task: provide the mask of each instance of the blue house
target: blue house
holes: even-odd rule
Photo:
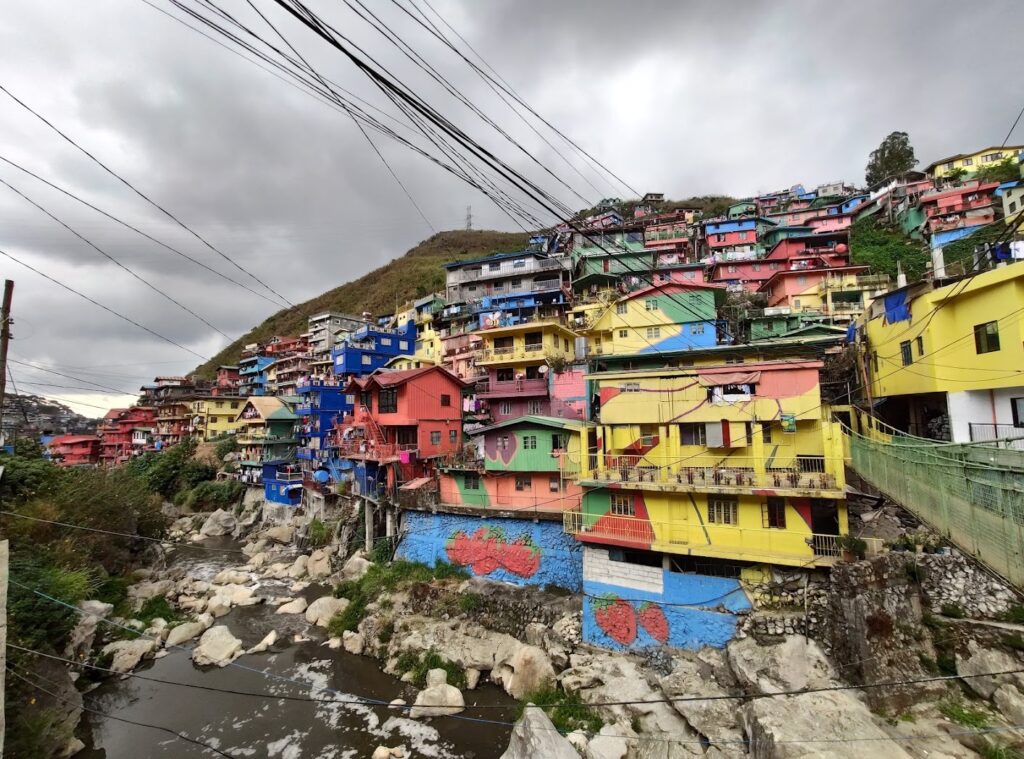
[[[252,355],[241,358],[238,365],[239,373],[239,395],[244,396],[263,396],[266,390],[267,374],[267,367],[274,362],[273,357],[258,355]]]
[[[262,464],[262,479],[264,487],[264,498],[267,503],[295,506],[302,502],[303,474],[292,461],[280,459],[266,462]]]
[[[364,375],[384,366],[396,356],[413,353],[415,348],[416,334],[415,321],[409,320],[400,328],[392,328],[370,324],[366,324],[354,331],[348,339],[332,349],[332,358],[335,375],[343,377],[351,375]]]
[[[328,458],[328,438],[336,418],[352,411],[354,398],[343,391],[342,387],[336,384],[327,384],[319,380],[309,379],[302,382],[296,389],[302,397],[302,401],[294,410],[298,417],[296,458],[301,461],[314,462],[309,469],[314,470]]]

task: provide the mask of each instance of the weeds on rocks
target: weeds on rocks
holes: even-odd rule
[[[990,716],[987,712],[969,707],[958,701],[947,701],[939,705],[939,710],[946,718],[955,723],[973,729],[982,729],[988,727],[990,722]]]
[[[413,674],[413,683],[421,688],[426,687],[426,676],[430,669],[444,669],[447,674],[447,683],[461,690],[465,688],[467,683],[464,670],[457,664],[441,657],[436,651],[429,650],[421,657],[411,651],[404,652],[399,656],[396,667],[402,674],[410,672]]]
[[[598,732],[604,724],[600,716],[576,695],[567,693],[554,687],[548,686],[527,694],[523,699],[516,714],[516,722],[520,719],[527,703],[531,703],[543,708],[554,725],[563,734],[579,729],[592,733]]]

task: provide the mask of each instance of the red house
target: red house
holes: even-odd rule
[[[100,440],[99,463],[105,466],[113,466],[127,461],[140,446],[133,439],[136,429],[155,426],[155,409],[147,407],[133,407],[129,409],[111,409],[99,425],[98,432]]]
[[[462,390],[467,384],[443,367],[431,366],[402,371],[379,371],[362,378],[352,378],[345,391],[355,396],[355,409],[353,414],[345,416],[335,427],[335,440],[340,457],[380,462],[398,462],[406,464],[456,453],[462,447]]]
[[[970,182],[962,186],[939,192],[926,193],[920,196],[921,207],[926,216],[927,232],[934,234],[960,228],[981,225],[991,223],[995,218],[994,193],[999,184],[995,182],[984,184]]]
[[[711,268],[711,282],[741,285],[751,292],[757,292],[761,285],[777,273],[792,270],[827,269],[849,265],[848,235],[845,231],[790,237],[779,241],[763,259],[718,262]]]
[[[240,378],[238,366],[228,365],[220,365],[217,370],[216,380],[210,391],[212,396],[231,395],[237,395]]]
[[[98,464],[100,452],[100,437],[92,435],[65,435],[52,438],[47,446],[52,461],[60,467],[93,467]]]

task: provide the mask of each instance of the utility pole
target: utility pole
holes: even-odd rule
[[[472,230],[472,211],[471,206],[467,206],[466,210],[465,229],[468,230]]]
[[[7,635],[7,602],[9,545],[7,540],[1,540],[0,545],[0,757],[3,753],[5,732],[4,710],[5,704],[6,639]],[[0,477],[2,477],[2,467],[0,467]]]
[[[0,308],[0,444],[6,443],[3,431],[3,415],[7,376],[7,367],[8,347],[11,334],[11,310],[14,284],[13,280],[5,280],[2,304]]]

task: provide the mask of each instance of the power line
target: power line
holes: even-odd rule
[[[1022,107],[1016,118],[1013,122],[1004,139],[1000,147],[1005,147],[1011,136],[1014,130],[1024,114],[1024,104]]]
[[[0,89],[24,109],[41,121],[62,138],[85,155],[107,173],[119,181],[134,192],[139,197],[158,210],[212,251],[226,260],[291,307],[294,305],[290,301],[221,251],[179,219],[175,215],[143,193],[127,180],[105,164],[61,130],[50,121],[13,94],[1,83]]]
[[[78,296],[109,313],[139,328],[152,335],[205,361],[209,361],[209,358],[165,336],[118,312],[75,289],[46,274],[32,266],[0,249],[0,254],[64,289]]]
[[[97,389],[112,392],[119,394],[133,395],[134,393],[102,384],[80,377],[64,373],[32,363],[24,361],[20,361],[12,358],[9,362],[37,370],[43,372],[78,381],[92,386]]]

